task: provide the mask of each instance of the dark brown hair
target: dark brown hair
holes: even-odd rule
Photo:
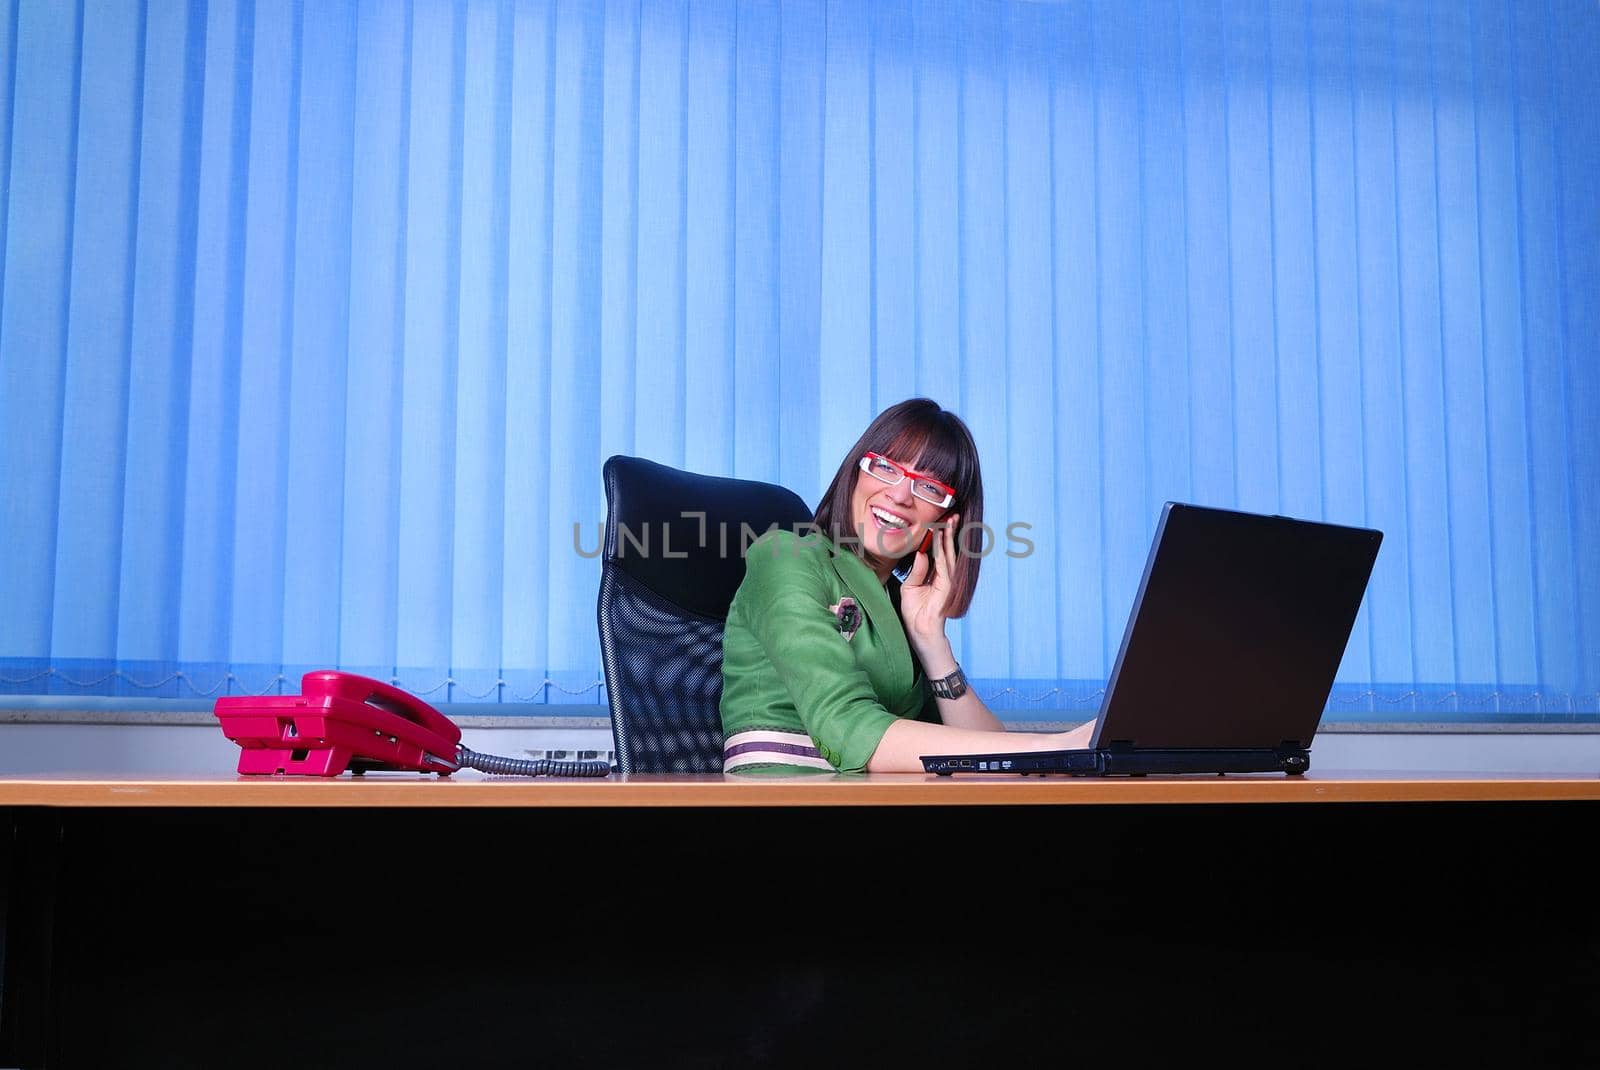
[[[845,457],[815,512],[814,524],[838,546],[847,546],[860,557],[864,556],[860,533],[852,530],[851,503],[860,474],[859,461],[866,452],[876,452],[899,460],[954,487],[955,499],[949,511],[960,513],[960,529],[955,534],[958,551],[952,573],[953,589],[945,611],[950,618],[965,616],[975,590],[981,562],[983,505],[982,481],[977,449],[969,428],[960,418],[928,398],[913,398],[891,406],[876,417]]]

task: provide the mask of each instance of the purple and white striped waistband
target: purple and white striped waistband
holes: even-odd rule
[[[834,767],[820,754],[810,737],[806,734],[764,730],[748,730],[735,733],[725,739],[723,768],[725,773],[744,766],[760,764],[784,764],[832,771]]]

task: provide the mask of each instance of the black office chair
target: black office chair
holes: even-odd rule
[[[768,483],[693,474],[643,459],[618,455],[609,458],[602,469],[608,509],[597,612],[602,660],[620,773],[720,773],[723,738],[720,709],[723,628],[731,601],[744,575],[743,532],[810,523],[813,513],[794,492]]]

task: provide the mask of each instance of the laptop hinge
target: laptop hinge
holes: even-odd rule
[[[1295,740],[1286,740],[1280,742],[1274,750],[1280,754],[1297,754],[1306,752],[1309,748]],[[1099,749],[1115,752],[1133,751],[1137,748],[1132,740],[1120,739],[1101,744]]]

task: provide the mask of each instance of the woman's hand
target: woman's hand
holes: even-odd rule
[[[955,558],[955,534],[960,514],[951,513],[939,521],[931,554],[916,553],[911,572],[900,589],[900,607],[908,638],[920,656],[944,643],[945,609],[953,589],[951,564]]]
[[[1096,726],[1096,720],[1090,720],[1077,728],[1057,735],[1059,749],[1088,749]]]

